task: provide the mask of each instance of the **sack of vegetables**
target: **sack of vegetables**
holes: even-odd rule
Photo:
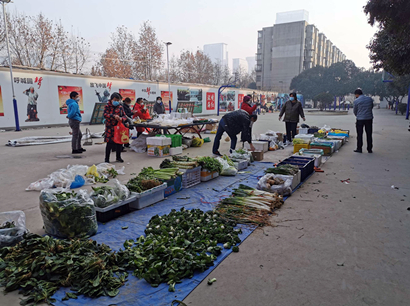
[[[276,192],[281,195],[290,195],[292,191],[291,184],[292,186],[292,177],[290,176],[271,174],[269,173],[265,175],[258,181],[257,188],[257,189],[270,192],[272,193]]]
[[[0,213],[0,248],[8,246],[12,246],[16,244],[23,239],[23,235],[27,232],[25,225],[25,215],[23,211],[9,211]]]
[[[40,195],[40,209],[42,216],[46,233],[61,238],[68,238],[90,236],[96,234],[98,228],[94,203],[85,190],[79,190],[76,192],[61,188],[43,190]]]

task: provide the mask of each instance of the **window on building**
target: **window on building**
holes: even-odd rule
[[[262,60],[262,54],[257,54],[256,60],[257,59],[258,60]]]
[[[270,63],[270,71],[272,71],[272,63]]]
[[[259,82],[261,81],[261,75],[257,75],[256,77],[256,81]]]
[[[258,38],[261,38],[262,36],[262,32],[258,32]]]
[[[260,43],[258,43],[258,49],[259,51],[262,47],[262,44]]]

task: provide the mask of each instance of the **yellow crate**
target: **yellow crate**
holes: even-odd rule
[[[304,149],[309,149],[309,144],[294,144],[294,153],[300,152],[298,151],[303,148]]]

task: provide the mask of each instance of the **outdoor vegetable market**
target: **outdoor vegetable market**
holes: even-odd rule
[[[73,165],[57,170],[27,187],[26,191],[39,191],[39,205],[44,224],[45,236],[30,233],[25,226],[25,217],[22,211],[0,212],[0,282],[6,292],[18,290],[23,296],[22,305],[30,305],[42,302],[64,305],[88,304],[103,305],[135,302],[156,305],[179,303],[221,262],[232,252],[240,252],[240,245],[254,230],[266,226],[273,226],[272,215],[284,205],[286,199],[316,172],[323,172],[320,167],[349,140],[349,131],[325,126],[321,128],[299,128],[292,145],[283,143],[287,135],[269,130],[253,142],[254,152],[245,148],[232,151],[230,155],[189,157],[171,149],[180,148],[184,138],[180,135],[145,136],[146,155],[160,157],[157,167],[145,167],[126,182],[121,179],[126,170],[126,166],[121,167],[108,163],[93,165]],[[292,149],[292,155],[275,163],[264,161],[268,155],[275,155],[275,150]],[[150,146],[170,148],[151,155]],[[217,279],[208,279],[208,285],[212,285]],[[216,130],[213,122],[211,131]]]

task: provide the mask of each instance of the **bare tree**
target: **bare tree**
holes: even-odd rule
[[[134,59],[136,63],[136,67],[138,75],[138,78],[145,80],[151,80],[156,73],[162,68],[163,64],[162,58],[164,50],[164,46],[161,44],[156,35],[155,29],[151,25],[149,21],[145,21],[142,25],[140,30],[138,42],[135,47],[134,54]]]
[[[108,77],[129,78],[132,76],[132,69],[131,65],[124,65],[122,60],[116,50],[112,49],[107,49],[105,53],[101,55],[100,61],[94,66],[92,68],[91,75],[100,75]]]
[[[53,22],[45,17],[41,12],[40,14],[34,17],[29,17],[30,23],[32,25],[30,29],[30,37],[28,41],[31,45],[31,50],[32,65],[39,68],[46,68],[46,59],[50,56],[49,52],[52,48],[53,38]]]

